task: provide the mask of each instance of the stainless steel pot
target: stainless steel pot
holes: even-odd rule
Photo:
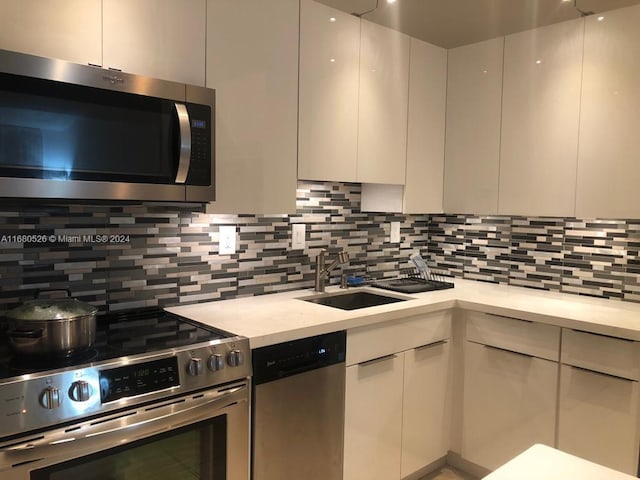
[[[89,304],[72,298],[69,291],[65,290],[68,296],[63,298],[39,298],[41,292],[36,292],[36,299],[26,302],[22,305],[8,312],[5,316],[7,320],[7,334],[9,338],[9,343],[15,352],[26,355],[44,355],[67,356],[86,351],[95,342],[96,328],[96,308]]]

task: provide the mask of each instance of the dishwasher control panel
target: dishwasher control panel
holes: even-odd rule
[[[312,370],[344,362],[346,353],[346,331],[340,331],[291,341],[259,348],[252,351],[253,379],[256,385]]]

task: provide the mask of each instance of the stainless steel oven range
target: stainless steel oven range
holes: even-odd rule
[[[251,357],[248,339],[211,328],[159,309],[141,309],[98,316],[96,340],[91,349],[74,357],[57,358],[14,355],[5,342],[0,344],[0,479],[9,480],[106,479],[112,480],[155,479],[247,480],[249,476]]]

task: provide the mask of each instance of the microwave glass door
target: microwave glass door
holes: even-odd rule
[[[0,176],[12,177],[162,184],[175,183],[180,144],[175,107],[172,101],[39,79],[2,74],[0,80]]]

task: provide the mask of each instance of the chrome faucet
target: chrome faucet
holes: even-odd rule
[[[320,292],[325,292],[325,280],[329,273],[339,264],[344,264],[349,262],[349,254],[343,250],[338,253],[338,258],[333,261],[329,266],[325,267],[325,258],[327,250],[322,248],[316,258],[315,287],[315,291]]]

